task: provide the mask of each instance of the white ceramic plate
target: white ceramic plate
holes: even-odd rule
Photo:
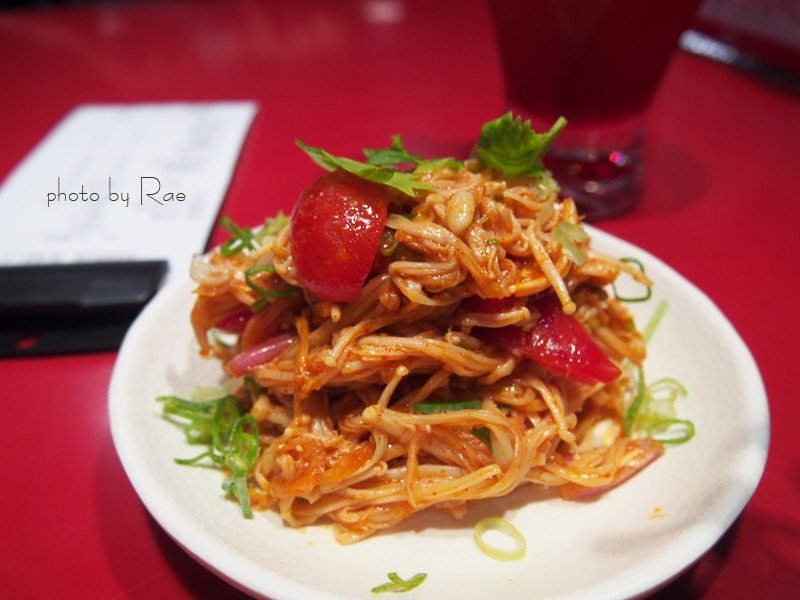
[[[651,591],[680,573],[708,550],[736,518],[754,491],[765,464],[769,433],[769,418],[764,388],[752,356],[728,321],[704,294],[659,260],[644,251],[592,228],[594,247],[610,255],[639,257],[655,282],[654,301],[631,305],[641,328],[661,298],[669,301],[669,309],[649,345],[648,380],[673,375],[688,387],[689,397],[679,401],[679,414],[694,421],[697,432],[691,443],[667,449],[666,455],[624,485],[591,502],[570,502],[542,495],[529,485],[506,498],[475,504],[461,521],[435,510],[421,512],[395,529],[350,546],[338,546],[328,525],[297,529],[286,527],[274,512],[257,513],[252,521],[243,518],[236,503],[223,497],[220,471],[175,465],[172,458],[193,456],[198,448],[187,446],[178,427],[162,419],[156,395],[188,392],[194,385],[218,385],[222,372],[215,362],[199,358],[188,320],[193,298],[189,281],[168,285],[145,309],[130,330],[120,351],[110,387],[110,421],[116,449],[133,486],[152,515],[171,536],[200,562],[245,592],[278,600],[293,599],[376,598],[369,590],[394,570],[406,579],[419,572],[429,573],[427,580],[410,594],[415,600],[453,598],[634,598]],[[472,539],[472,526],[483,516],[506,516],[527,538],[528,550],[525,560],[503,563],[491,559],[479,551]]]

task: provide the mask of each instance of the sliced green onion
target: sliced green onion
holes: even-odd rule
[[[205,458],[209,458],[214,462],[221,465],[224,461],[224,457],[217,454],[212,450],[209,450],[194,457],[187,459],[183,459],[175,458],[174,461],[176,464],[189,466],[196,464]]]
[[[414,413],[419,414],[426,414],[426,415],[443,413],[460,410],[475,410],[480,409],[481,405],[480,400],[474,399],[453,399],[446,401],[430,401],[414,404],[413,409]]]
[[[212,448],[222,451],[226,445],[230,442],[237,423],[242,417],[242,409],[237,399],[232,396],[227,396],[219,401],[214,408],[213,414],[214,432],[212,443]]]
[[[257,313],[263,309],[268,304],[270,299],[299,295],[300,291],[300,288],[292,287],[288,287],[280,290],[266,290],[266,295],[250,305],[250,309],[253,313]]]
[[[491,437],[489,429],[484,426],[479,427],[473,427],[471,433],[482,442],[492,451]]]
[[[657,306],[644,328],[642,332],[642,336],[645,342],[648,342],[651,338],[656,329],[660,323],[668,307],[668,303],[666,300],[662,300]]]
[[[245,282],[250,288],[259,298],[254,304],[250,306],[252,312],[257,312],[263,308],[268,302],[271,299],[295,295],[300,294],[300,289],[292,286],[277,290],[267,289],[260,286],[254,281],[254,277],[258,274],[264,272],[274,273],[276,268],[272,265],[258,265],[249,268],[244,272],[245,276]]]
[[[557,225],[556,230],[560,230],[572,240],[579,243],[584,243],[589,241],[589,236],[585,229],[579,225],[567,222],[562,222]]]
[[[282,212],[279,211],[275,217],[265,219],[264,226],[254,234],[254,238],[261,243],[265,237],[278,235],[290,221],[289,217]]]
[[[636,369],[638,373],[637,390],[636,397],[626,412],[623,423],[623,426],[626,436],[630,436],[633,424],[638,412],[644,401],[646,389],[644,382],[644,374],[641,368]]]
[[[271,265],[256,265],[256,266],[249,268],[244,272],[246,284],[259,296],[264,298],[264,293],[268,291],[253,281],[253,278],[258,274],[264,272],[275,273],[275,268]]]
[[[689,393],[684,386],[677,380],[673,378],[662,378],[645,387],[643,373],[639,368],[638,375],[637,395],[626,413],[624,421],[624,429],[627,436],[636,431],[643,432],[647,437],[665,444],[679,444],[687,442],[695,435],[694,423],[689,420],[677,418],[674,404],[678,397],[685,396]]]
[[[618,294],[615,284],[613,281],[611,285],[615,296],[617,300],[625,302],[643,302],[649,300],[652,295],[652,290],[648,287],[646,287],[646,291],[644,295],[640,297],[623,297]],[[643,274],[645,273],[645,269],[642,263],[638,259],[627,257],[619,259],[622,262],[637,265]]]
[[[386,574],[390,581],[372,588],[371,593],[398,592],[407,592],[419,586],[427,577],[427,573],[418,573],[407,580],[402,579],[396,572]]]
[[[196,402],[173,396],[161,396],[156,399],[163,404],[162,413],[165,417],[178,417],[187,421],[181,426],[190,444],[207,444],[208,450],[191,458],[174,460],[181,465],[197,465],[204,459],[210,459],[214,465],[220,468],[226,467],[230,474],[223,483],[223,489],[233,495],[240,505],[243,515],[248,518],[252,517],[251,507],[247,484],[249,473],[257,461],[260,450],[260,441],[258,427],[254,417],[249,413],[245,413],[238,400],[233,395],[227,395],[217,399],[201,402]]]
[[[626,412],[624,420],[624,431],[629,437],[634,431],[640,432],[654,440],[667,444],[680,444],[689,441],[696,434],[693,421],[676,418],[677,412],[674,405],[677,398],[688,396],[688,390],[680,381],[671,377],[664,377],[645,386],[643,370],[637,368],[638,376],[636,397]],[[662,300],[657,306],[643,330],[642,335],[645,342],[649,341],[663,317],[668,307],[667,300]],[[640,264],[635,259],[626,260]]]
[[[238,253],[246,249],[254,249],[255,245],[253,244],[254,238],[253,231],[249,228],[242,228],[237,225],[229,217],[225,216],[220,220],[220,226],[226,231],[232,234],[231,238],[221,245],[220,251],[223,256],[229,257]]]
[[[648,393],[653,397],[664,388],[669,392],[669,400],[674,401],[679,396],[687,396],[688,391],[682,383],[675,378],[665,377],[651,383],[648,387]]]
[[[488,245],[497,245],[500,243],[500,239],[498,238],[489,238],[491,239],[487,239],[485,243]]]
[[[561,222],[556,227],[554,231],[554,235],[572,261],[579,266],[585,262],[586,258],[584,254],[577,245],[576,243],[584,243],[590,238],[583,228],[577,225],[566,222]]]
[[[474,529],[474,539],[480,550],[493,559],[503,561],[512,561],[524,558],[526,551],[526,540],[519,530],[511,523],[504,518],[496,517],[489,517],[481,520],[477,523]],[[516,542],[516,546],[511,550],[507,550],[488,544],[484,539],[484,535],[491,530],[499,531],[509,536]]]
[[[182,427],[188,443],[193,444],[203,444],[215,446],[215,441],[219,435],[219,427],[215,420],[215,412],[217,405],[228,401],[228,396],[204,402],[195,402],[172,396],[161,396],[156,399],[164,404],[162,412],[165,416],[182,418],[189,422]]]
[[[667,444],[680,444],[690,441],[695,434],[695,428],[692,420],[680,419],[664,419],[651,423],[646,429],[648,436],[657,441]],[[670,431],[677,428],[679,432]]]
[[[252,414],[246,413],[237,419],[232,428],[230,438],[230,446],[226,456],[226,463],[233,475],[246,475],[255,464],[260,448],[257,424]]]
[[[173,411],[184,410],[192,414],[201,414],[206,413],[215,407],[218,402],[228,396],[220,396],[222,397],[204,401],[196,401],[184,399],[177,396],[169,395],[156,397],[156,401],[164,403],[163,410],[165,414],[178,414]]]
[[[247,483],[245,476],[241,475],[227,478],[222,485],[223,490],[233,495],[239,503],[244,517],[249,518],[253,517]]]

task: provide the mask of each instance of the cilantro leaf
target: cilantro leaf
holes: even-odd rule
[[[392,144],[387,148],[375,149],[364,148],[362,151],[367,158],[367,164],[380,165],[394,165],[402,163],[413,163],[418,164],[424,161],[419,156],[411,154],[407,151],[399,134],[392,135]]]
[[[414,197],[417,189],[429,190],[434,189],[434,186],[422,182],[412,173],[403,172],[388,166],[370,164],[343,157],[337,157],[320,148],[308,146],[300,140],[296,140],[296,145],[306,152],[315,163],[327,170],[333,170],[340,168],[366,180],[387,185],[396,189],[407,195]]]
[[[529,120],[523,122],[520,116],[515,117],[509,112],[499,118],[484,124],[476,149],[477,156],[487,166],[509,175],[520,175],[537,176],[546,171],[541,160],[566,124],[567,120],[560,116],[548,133],[538,134],[531,128]]]
[[[423,160],[418,164],[414,172],[417,173],[441,170],[448,167],[453,170],[457,171],[464,166],[464,162],[451,158],[441,158],[437,159]]]
[[[454,170],[457,170],[463,167],[463,163],[450,157],[428,159],[424,159],[407,151],[400,135],[394,135],[392,138],[392,143],[388,148],[378,149],[373,149],[365,148],[362,150],[366,157],[369,164],[380,165],[395,165],[405,163],[412,163],[416,165],[414,173],[420,173],[432,171],[437,171],[448,167]]]

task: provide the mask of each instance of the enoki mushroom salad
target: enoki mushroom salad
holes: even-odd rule
[[[396,524],[417,511],[434,508],[459,518],[473,501],[506,495],[523,483],[551,487],[568,499],[598,495],[628,479],[664,453],[664,444],[689,440],[694,426],[676,417],[673,402],[686,391],[672,379],[645,385],[642,367],[647,344],[612,285],[621,275],[641,284],[642,298],[649,297],[650,280],[636,260],[605,256],[593,250],[572,198],[563,198],[541,159],[566,123],[561,118],[543,135],[509,113],[484,125],[471,157],[463,161],[447,158],[424,159],[408,151],[399,135],[384,149],[364,149],[365,161],[346,158],[297,142],[327,173],[300,194],[291,216],[271,216],[258,228],[240,227],[225,217],[221,224],[232,236],[220,248],[194,259],[191,274],[197,285],[191,319],[201,355],[221,361],[228,378],[221,390],[201,390],[192,397],[160,396],[164,416],[181,424],[189,443],[204,446],[200,454],[177,463],[218,465],[225,473],[224,487],[249,518],[254,510],[275,509],[288,525],[297,527],[326,520],[333,523],[338,542],[351,543]],[[647,329],[651,332],[665,307],[660,305]]]

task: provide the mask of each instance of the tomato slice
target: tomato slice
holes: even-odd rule
[[[291,217],[291,249],[298,276],[304,287],[322,300],[337,302],[348,302],[356,299],[372,266],[386,221],[389,202],[393,195],[391,188],[362,179],[343,170],[336,170],[324,176],[301,194]]]
[[[609,383],[620,375],[620,370],[609,358],[575,317],[563,313],[559,300],[555,295],[549,294],[531,301],[528,305],[540,313],[540,317],[532,329],[526,331],[519,327],[513,326],[494,329],[481,328],[479,335],[494,343],[516,351],[541,365],[552,373],[588,384]]]
[[[247,310],[238,312],[222,319],[214,325],[214,328],[227,333],[241,333],[251,318],[253,313],[249,309]]]

